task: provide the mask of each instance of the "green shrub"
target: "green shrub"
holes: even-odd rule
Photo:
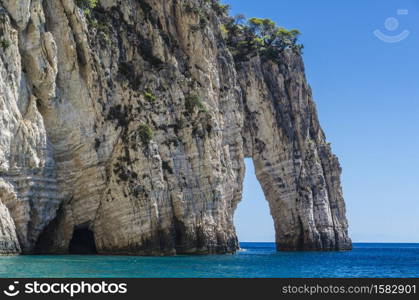
[[[0,46],[1,46],[3,50],[5,50],[9,48],[11,44],[10,41],[3,38],[3,39],[0,40]]]
[[[221,24],[220,26],[220,30],[223,37],[223,38],[227,38],[229,33],[225,25],[226,24]]]
[[[95,29],[96,31],[97,37],[98,37],[101,44],[102,45],[106,47],[107,46],[111,46],[112,42],[112,41],[110,37],[110,29],[107,24],[108,23],[104,22],[103,18],[97,18],[97,15],[90,15],[92,16],[88,18],[88,23],[90,27]]]
[[[109,29],[108,24],[101,19],[95,19],[93,18],[89,20],[89,25],[97,30],[97,32],[102,32],[108,35],[110,30]]]
[[[138,129],[138,133],[141,140],[143,144],[148,145],[154,136],[153,131],[149,125],[145,124],[140,124]]]
[[[228,5],[224,5],[217,1],[218,2],[214,2],[212,6],[213,10],[219,15],[223,15],[228,13],[230,9],[230,6]]]
[[[197,109],[202,112],[202,111],[205,112],[207,111],[204,105],[199,96],[195,94],[190,94],[192,95],[188,95],[185,99],[185,106],[188,112],[191,114]]]
[[[199,9],[191,3],[187,1],[186,0],[183,4],[183,9],[184,9],[186,13],[190,14],[195,13],[199,13]]]
[[[288,30],[282,27],[278,27],[272,20],[268,19],[252,18],[248,20],[242,15],[237,16],[239,17],[229,19],[224,25],[228,33],[226,40],[229,47],[236,60],[241,61],[246,60],[255,55],[260,54],[262,58],[268,60],[279,61],[281,52],[287,49],[291,49],[300,53],[304,46],[298,43],[298,38],[301,33],[297,30]],[[227,36],[224,32],[222,36]]]
[[[76,0],[76,5],[81,9],[82,9],[85,14],[90,14],[92,9],[93,9],[97,6],[98,2],[98,0]]]
[[[144,94],[145,99],[151,102],[155,102],[156,100],[156,96],[149,91],[146,91]]]

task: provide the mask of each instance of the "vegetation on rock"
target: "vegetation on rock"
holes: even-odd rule
[[[212,3],[212,7],[218,15],[223,15],[228,13],[231,6],[222,4],[217,0]]]
[[[289,30],[282,27],[278,27],[275,22],[269,19],[252,18],[247,20],[242,14],[234,18],[229,17],[223,25],[221,29],[223,35],[226,40],[229,47],[234,56],[237,61],[245,61],[258,54],[265,60],[270,60],[279,62],[281,54],[285,49],[291,49],[300,53],[304,46],[298,43],[298,38],[301,33],[297,29]]]
[[[81,9],[82,9],[85,14],[90,14],[92,9],[93,9],[97,6],[98,2],[98,0],[76,0],[76,5]]]
[[[153,131],[149,125],[145,124],[140,124],[138,129],[138,133],[141,140],[143,144],[148,145],[152,139],[154,135]]]
[[[5,50],[9,48],[11,44],[9,40],[3,38],[3,39],[0,40],[0,46],[1,46],[3,50]]]
[[[207,110],[203,103],[201,99],[198,95],[194,94],[189,94],[185,99],[185,106],[188,112],[191,114],[197,109],[204,112],[207,111]]]
[[[149,101],[150,102],[155,102],[157,98],[156,97],[154,94],[147,90],[148,91],[145,91],[144,95],[145,99]]]
[[[226,41],[236,61],[245,61],[254,56],[259,55],[264,60],[270,60],[280,63],[281,55],[285,50],[290,49],[300,54],[304,46],[297,41],[301,33],[296,29],[288,30],[282,27],[277,26],[275,22],[269,19],[253,18],[248,19],[243,15],[238,15],[232,18],[228,15],[230,7],[221,3],[219,0],[203,0],[220,18],[222,22],[220,26],[220,30],[223,37]],[[199,23],[191,27],[192,31],[203,29],[209,22],[210,17],[203,8],[192,1],[184,1],[183,6],[186,13],[199,15]]]

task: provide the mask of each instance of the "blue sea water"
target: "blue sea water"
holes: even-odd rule
[[[342,252],[276,252],[274,243],[241,243],[242,250],[235,255],[201,256],[149,257],[103,256],[24,256],[0,257],[0,278],[51,277],[63,278],[68,277],[112,277],[125,278],[129,277],[142,278],[182,278],[186,277],[213,278],[231,277],[238,278],[277,278],[298,277],[302,278],[323,277],[419,277],[419,244],[354,244],[354,250]]]

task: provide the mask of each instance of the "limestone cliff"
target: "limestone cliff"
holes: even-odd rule
[[[94,10],[80,9],[73,0],[0,0],[0,254],[33,253],[70,253],[77,247],[103,254],[158,255],[209,253],[231,253],[239,249],[232,218],[241,198],[245,156],[253,158],[258,178],[266,195],[275,223],[277,245],[279,250],[334,250],[351,248],[340,181],[341,169],[320,127],[300,54],[290,50],[282,52],[280,62],[262,60],[257,55],[246,61],[235,61],[222,35],[220,13],[214,10],[212,1],[184,0],[100,0]]]

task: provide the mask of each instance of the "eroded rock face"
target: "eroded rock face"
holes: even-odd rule
[[[275,222],[278,250],[331,250],[351,248],[340,181],[340,167],[320,127],[300,56],[292,51],[285,51],[281,65],[263,61],[256,57],[247,62],[235,63],[221,36],[219,18],[208,1],[136,1],[101,0],[89,17],[70,0],[2,1],[0,29],[9,45],[0,50],[0,254],[27,253],[69,253],[74,240],[94,239],[95,251],[102,254],[162,255],[195,253],[230,253],[239,249],[232,218],[241,198],[245,157],[252,157]],[[200,12],[186,8],[185,2],[199,8]],[[199,22],[203,13],[209,22]]]

